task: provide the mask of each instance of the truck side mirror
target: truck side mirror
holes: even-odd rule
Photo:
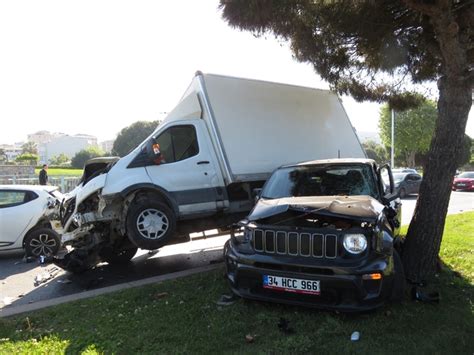
[[[387,163],[378,169],[377,174],[379,179],[379,183],[383,201],[386,205],[387,204],[399,197],[398,196],[398,193],[395,192],[395,186],[390,166]]]
[[[157,143],[155,138],[150,138],[146,146],[146,153],[149,159],[155,163],[156,164],[160,164],[161,162],[161,156],[160,145]]]

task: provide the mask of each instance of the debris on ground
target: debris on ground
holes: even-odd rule
[[[350,339],[351,341],[356,342],[354,341],[359,341],[360,337],[360,333],[357,331],[356,331],[352,333]]]
[[[292,334],[294,333],[294,329],[289,327],[289,325],[290,321],[284,318],[280,318],[279,323],[277,324],[280,331],[281,331],[285,334]]]
[[[49,280],[53,278],[59,273],[60,269],[57,267],[52,267],[44,271],[37,275],[36,276],[34,280],[34,285],[37,286],[48,281]]]
[[[418,301],[428,303],[439,303],[440,299],[440,297],[439,292],[435,291],[431,292],[424,291],[422,287],[418,286],[414,286],[411,290],[412,299]]]
[[[210,260],[209,263],[209,264],[213,265],[211,264],[216,264],[224,262],[224,258],[222,256],[222,258]]]
[[[5,306],[11,305],[15,299],[12,297],[4,297],[2,301]]]
[[[59,283],[66,284],[69,284],[73,282],[69,279],[61,279],[56,281]]]
[[[247,334],[245,337],[246,342],[249,343],[253,343],[255,339],[255,335]]]
[[[154,295],[154,298],[157,299],[161,299],[168,296],[169,295],[168,292],[160,292],[162,293],[158,293]]]
[[[222,294],[220,298],[216,303],[219,306],[229,306],[235,303],[239,298],[239,297],[232,293],[233,294]]]

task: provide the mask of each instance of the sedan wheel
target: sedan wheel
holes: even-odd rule
[[[47,228],[40,228],[30,232],[25,239],[24,244],[25,251],[27,256],[31,256],[38,257],[42,255],[45,256],[51,256],[56,254],[59,249],[60,245],[60,239],[57,233],[51,229]]]

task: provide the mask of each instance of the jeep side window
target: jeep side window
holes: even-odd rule
[[[194,126],[190,125],[184,125],[171,127],[158,136],[156,140],[160,147],[161,159],[162,164],[180,161],[196,155],[199,153],[199,149],[196,132]]]

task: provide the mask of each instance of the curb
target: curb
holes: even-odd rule
[[[74,301],[81,300],[118,291],[142,286],[146,285],[184,277],[200,273],[208,272],[222,267],[225,263],[219,263],[205,266],[153,277],[106,287],[82,292],[71,295],[56,298],[48,300],[40,301],[30,304],[13,307],[9,308],[8,306],[0,309],[0,318],[10,317],[11,316],[34,311],[52,306]]]

